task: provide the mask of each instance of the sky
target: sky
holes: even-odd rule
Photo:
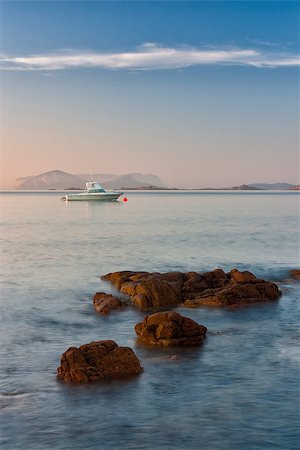
[[[1,89],[1,171],[0,188],[12,188],[17,178],[35,175],[57,169],[72,173],[150,173],[158,175],[167,186],[189,188],[224,187],[257,182],[287,182],[299,185],[299,1],[142,1],[22,1],[0,1],[1,36],[0,63]]]

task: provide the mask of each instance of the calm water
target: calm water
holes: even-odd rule
[[[24,449],[94,449],[115,450],[132,449],[251,450],[262,449],[299,450],[300,442],[298,429],[300,420],[299,353],[300,283],[289,279],[288,270],[299,266],[299,193],[179,193],[136,193],[128,194],[128,203],[63,203],[57,193],[39,194],[1,194],[2,238],[1,325],[1,450]],[[181,313],[206,326],[209,330],[205,344],[199,349],[147,349],[136,346],[134,326],[145,314],[132,309],[102,317],[94,312],[92,302],[93,294],[101,289],[111,293],[110,286],[101,281],[99,275],[124,269],[156,271],[207,271],[217,267],[247,269],[262,277],[279,282],[284,295],[277,303],[239,309],[178,309]],[[118,344],[132,347],[144,365],[144,374],[131,380],[76,386],[65,385],[57,382],[56,371],[62,353],[70,346],[108,338],[115,340]],[[167,357],[175,353],[181,358],[173,361]]]

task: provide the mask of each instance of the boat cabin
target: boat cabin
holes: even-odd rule
[[[106,192],[102,186],[99,183],[95,182],[91,181],[93,182],[86,182],[86,190],[90,193],[100,193],[98,192],[104,193]]]

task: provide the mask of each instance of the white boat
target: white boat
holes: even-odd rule
[[[108,201],[115,201],[124,193],[120,192],[111,192],[113,191],[108,192],[97,182],[92,181],[90,182],[86,182],[86,189],[84,192],[67,194],[63,195],[62,200],[69,201]]]

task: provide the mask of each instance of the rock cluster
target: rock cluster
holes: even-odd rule
[[[230,273],[226,274],[219,269],[217,275],[215,271],[203,275],[206,275],[215,273],[215,274],[219,281],[219,287],[207,288],[199,292],[195,291],[191,293],[189,297],[185,300],[184,305],[188,307],[197,307],[202,305],[219,306],[228,306],[250,304],[261,302],[265,302],[277,300],[281,296],[279,289],[275,283],[256,278],[252,273],[247,271],[241,272],[236,269],[232,269]]]
[[[171,306],[182,304],[187,307],[197,307],[202,305],[221,306],[226,306],[256,303],[277,300],[280,296],[280,292],[276,284],[255,277],[252,273],[247,271],[241,272],[236,269],[232,269],[230,273],[226,273],[221,269],[217,269],[213,271],[204,273],[191,272],[185,273],[180,272],[158,273],[124,271],[111,273],[103,276],[102,279],[109,281],[121,292],[128,295],[137,307],[144,309]]]
[[[182,345],[186,346],[191,345],[200,345],[205,337],[207,330],[205,326],[200,325],[191,319],[185,317],[174,311],[173,311],[155,313],[144,318],[143,322],[139,323],[135,326],[135,331],[138,337],[138,342],[145,344],[164,345]]]
[[[260,302],[273,301],[279,298],[280,292],[276,284],[255,277],[251,272],[234,269],[227,273],[220,269],[204,273],[191,272],[185,273],[180,272],[158,273],[124,271],[106,274],[102,279],[109,281],[123,294],[127,295],[135,305],[142,309],[167,307],[181,305],[192,308],[204,305],[225,306],[249,304]],[[119,347],[113,340],[104,340],[82,345],[78,348],[72,346],[61,356],[61,364],[57,371],[58,378],[65,382],[85,382],[98,381],[108,378],[115,378],[139,374],[144,370],[133,350],[127,347]],[[144,318],[143,322],[136,324],[135,329],[139,343],[150,345],[169,346],[193,346],[202,344],[207,331],[206,327],[197,323],[190,318],[184,317],[175,311],[153,313]],[[95,310],[103,314],[108,314],[113,310],[122,308],[127,303],[109,294],[97,292],[93,300]],[[295,270],[290,273],[295,278],[300,278],[300,270]],[[177,359],[177,355],[173,355],[170,359]]]
[[[65,382],[83,382],[98,381],[107,378],[113,378],[125,376],[134,375],[141,373],[143,369],[138,359],[132,350],[127,347],[119,347],[113,340],[104,340],[82,345],[79,348],[75,347],[71,347],[61,356],[61,364],[57,371],[58,378]]]

